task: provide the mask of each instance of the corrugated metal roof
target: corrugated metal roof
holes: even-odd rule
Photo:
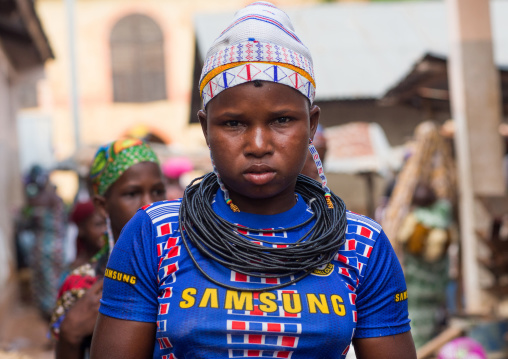
[[[380,98],[391,87],[406,75],[415,63],[426,53],[448,54],[449,38],[446,17],[447,10],[444,1],[429,1],[425,2],[375,3],[342,3],[322,4],[297,8],[284,8],[292,20],[297,34],[309,48],[313,56],[317,87],[316,100],[329,100],[343,98]],[[491,2],[492,23],[495,42],[495,60],[498,65],[508,65],[508,1],[496,0]],[[215,38],[233,18],[233,12],[216,14],[198,14],[195,18],[195,27],[199,52],[203,56]]]

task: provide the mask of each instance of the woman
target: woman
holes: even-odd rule
[[[49,320],[54,303],[54,299],[58,291],[59,281],[64,269],[64,243],[67,224],[64,203],[57,193],[56,188],[50,181],[49,172],[36,164],[31,169],[26,179],[25,192],[27,204],[22,211],[18,226],[21,253],[31,270],[31,290],[34,302],[45,320]]]
[[[92,359],[139,358],[228,358],[251,357],[291,358],[345,358],[352,339],[359,359],[386,358],[416,359],[410,332],[403,274],[388,240],[378,225],[366,217],[346,212],[342,200],[328,191],[320,162],[311,141],[317,126],[320,110],[313,105],[314,83],[310,54],[295,35],[287,15],[269,3],[257,2],[238,12],[233,22],[214,43],[207,56],[200,86],[205,108],[198,115],[213,161],[215,174],[207,174],[199,183],[188,186],[182,200],[153,204],[138,212],[126,226],[112,254],[106,270],[103,295],[91,350]],[[308,148],[313,153],[323,184],[298,175],[304,164]]]
[[[141,140],[133,139],[121,139],[100,148],[95,156],[90,173],[90,177],[92,184],[93,200],[98,212],[106,219],[107,226],[106,245],[94,256],[90,262],[75,269],[67,278],[60,289],[58,301],[52,317],[51,328],[52,333],[58,340],[55,357],[64,359],[81,358],[86,356],[98,311],[102,288],[102,279],[111,248],[126,223],[141,206],[165,199],[165,189],[157,157],[151,148]]]
[[[104,234],[106,230],[106,224],[105,219],[96,209],[92,201],[88,200],[89,201],[79,202],[75,204],[70,216],[70,220],[76,225],[78,231],[76,241],[76,258],[70,266],[69,270],[72,270],[89,262],[94,255],[104,246]]]
[[[193,170],[193,165],[189,158],[183,157],[174,157],[170,158],[163,163],[161,167],[163,173],[166,181],[166,195],[168,200],[171,200],[181,198],[184,192],[184,188],[181,183],[181,179],[183,175]]]

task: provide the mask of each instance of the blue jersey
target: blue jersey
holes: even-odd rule
[[[263,292],[249,292],[229,290],[211,283],[196,268],[182,242],[178,219],[180,200],[155,203],[140,210],[125,227],[112,253],[106,270],[100,312],[105,315],[126,320],[158,323],[153,357],[158,359],[223,358],[345,358],[352,339],[393,335],[409,331],[406,285],[400,265],[388,240],[379,225],[367,217],[348,212],[346,240],[332,262],[298,282],[278,290]],[[275,215],[259,215],[232,212],[219,191],[212,206],[216,213],[227,220],[245,227],[258,229],[289,228],[305,221],[313,213],[300,196],[296,205],[286,212]],[[236,287],[257,288],[289,281],[291,278],[259,278],[234,272],[213,261],[206,259],[189,242],[190,249],[202,268],[213,278]],[[265,246],[283,246],[287,243],[293,243],[307,232],[312,224],[290,231],[268,232],[238,231],[251,236],[278,244],[256,242]]]

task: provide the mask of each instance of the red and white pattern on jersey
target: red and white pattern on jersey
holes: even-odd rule
[[[157,254],[159,259],[158,270],[159,271],[164,260],[174,258],[172,257],[179,256],[180,254],[180,247],[182,247],[177,245],[179,241],[180,237],[170,237],[166,240],[168,241],[162,242],[157,244]],[[167,250],[168,251],[165,256],[163,255],[165,250]],[[173,249],[173,247],[178,247],[178,249]],[[174,252],[177,251],[176,253]]]
[[[172,292],[173,287],[165,287],[161,292],[161,293],[158,298],[160,299],[164,298],[165,299],[171,298],[173,293]]]
[[[242,320],[227,320],[227,329],[233,331],[244,331],[278,333],[282,333],[301,334],[302,330],[302,324],[277,323],[269,322],[240,321]]]
[[[160,337],[156,339],[158,340],[160,349],[165,349],[172,348],[172,345],[168,337]]]
[[[358,271],[360,275],[362,275],[362,271],[365,266],[364,263],[360,262],[358,262]]]
[[[162,303],[160,304],[159,305],[159,310],[158,314],[160,315],[164,315],[168,314],[169,310],[170,303]]]
[[[180,237],[170,237],[164,241],[157,244],[157,250],[159,261],[158,275],[158,279],[159,283],[168,284],[176,282],[176,273],[179,268],[178,261],[174,261],[181,255],[181,246],[176,244],[180,241]]]
[[[348,353],[350,349],[351,345],[351,344],[347,346],[342,353],[343,356],[346,356]],[[354,335],[356,328],[353,328],[352,332],[351,341],[353,340],[354,336]]]
[[[159,283],[163,282],[165,284],[171,284],[176,282],[176,272],[178,271],[179,267],[178,261],[161,267],[158,277]]]
[[[349,278],[353,278],[352,277],[348,268],[343,267],[339,267],[338,272],[339,270],[339,274],[341,274]]]
[[[179,213],[179,208],[181,204],[181,200],[176,200],[174,201],[167,201],[154,205],[148,207],[144,209],[154,225],[164,220],[167,220],[164,222],[168,222],[167,219],[174,217],[178,217]],[[173,228],[174,233],[175,228]]]
[[[350,240],[346,240],[345,247],[347,251],[355,251],[356,249],[356,240],[354,239],[348,239]]]
[[[353,292],[356,292],[356,287],[353,286],[347,283],[346,282],[346,287]]]
[[[158,320],[157,323],[157,332],[165,332],[166,330],[167,324],[167,320]]]
[[[286,248],[290,246],[286,244],[285,244],[272,244],[272,247],[275,248]]]
[[[269,284],[273,284],[273,285],[282,283],[281,282],[281,278],[267,278],[250,276],[240,273],[231,270],[231,274],[230,279],[233,282],[248,283]],[[290,275],[289,280],[291,280],[295,277]]]
[[[181,246],[175,245],[177,246],[172,246],[167,252],[165,256],[163,257],[163,261],[166,260],[176,257],[180,256]]]
[[[177,357],[172,353],[168,355],[164,355],[163,354],[162,359],[177,359]]]
[[[373,248],[373,247],[369,245],[365,245],[365,247],[363,251],[364,252],[360,254],[364,256],[365,257],[370,258]]]
[[[163,223],[163,224],[156,226],[157,230],[157,237],[159,237],[169,235],[173,233],[172,231],[171,224],[172,223]]]
[[[349,293],[349,296],[350,302],[352,305],[356,305],[356,302],[357,294],[353,293]]]
[[[159,288],[158,303],[159,301],[158,314],[159,318],[169,313],[170,307],[170,301],[173,296],[173,285],[177,279],[177,272],[179,268],[178,260],[181,254],[181,245],[178,245],[180,238],[174,229],[178,227],[178,223],[170,222],[164,218],[164,222],[156,226],[157,230],[157,241],[158,271],[157,277],[159,284]],[[172,344],[167,336],[156,337],[160,348],[164,353],[161,357],[176,359],[173,353],[167,353],[172,350]],[[166,215],[165,211],[169,210],[173,210],[175,206],[168,206],[161,205],[153,207],[159,213],[152,213],[160,218]],[[167,331],[167,320],[157,320],[157,329],[158,335],[164,335]],[[167,235],[174,235],[169,237]]]
[[[252,345],[272,347],[293,348],[297,348],[300,334],[302,333],[302,323],[291,321],[286,323],[265,321],[261,318],[293,318],[298,321],[301,317],[301,313],[290,313],[285,311],[282,304],[283,300],[283,295],[288,295],[297,294],[296,290],[286,290],[278,290],[274,293],[277,299],[270,300],[278,302],[278,310],[270,313],[261,311],[258,307],[263,303],[259,301],[259,292],[253,292],[254,306],[253,311],[228,310],[228,318],[226,322],[227,336],[227,343],[230,345]],[[284,350],[279,351],[257,350],[231,349],[229,352],[229,358],[250,357],[256,357],[291,358],[293,352]],[[256,317],[256,320],[240,319],[235,316]]]
[[[249,230],[245,226],[239,224],[235,224],[239,227],[241,227],[246,228],[245,230],[240,228],[236,229],[237,233],[244,235],[251,236],[265,237],[282,238],[287,238],[287,233],[286,231],[268,232],[260,232],[252,230],[253,231]],[[273,230],[276,228],[265,228],[267,229],[262,229],[265,230]],[[260,245],[264,245],[260,242],[254,242],[252,243],[256,243]]]
[[[342,353],[343,356],[346,356],[348,354],[350,347],[350,345],[348,345]]]
[[[381,233],[381,226],[369,218],[358,214],[347,211],[348,226],[346,230],[346,237],[344,243],[333,259],[336,263],[338,273],[342,275],[346,287],[353,293],[356,291],[365,273],[368,262],[373,250],[378,234]]]
[[[242,358],[251,357],[260,358],[258,357],[267,358],[288,358],[288,359],[292,358],[293,351],[277,351],[255,350],[237,350],[229,349],[229,358]]]
[[[340,253],[337,253],[334,258],[335,261],[337,261],[341,262],[345,264],[349,264],[349,258]]]
[[[254,344],[268,346],[279,346],[292,348],[296,348],[298,344],[298,337],[288,336],[281,336],[258,334],[241,334],[239,335],[227,334],[227,344]]]
[[[152,206],[153,203],[152,203],[145,205],[140,208],[141,210],[145,210],[151,206]]]
[[[346,212],[348,222],[349,224],[363,226],[370,230],[375,232],[379,234],[381,231],[381,226],[376,222],[368,217],[349,211]]]
[[[370,229],[366,227],[362,226],[357,226],[356,233],[357,234],[366,238],[371,239],[373,238],[373,234],[374,232]]]

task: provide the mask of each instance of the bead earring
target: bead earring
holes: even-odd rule
[[[326,200],[327,204],[330,209],[334,209],[333,204],[331,200],[331,192],[329,188],[327,186],[327,181],[326,177],[324,173],[323,165],[321,161],[318,153],[315,147],[311,138],[309,138],[309,150],[316,165],[319,176],[322,182],[322,187],[325,192],[324,196]]]
[[[218,171],[215,165],[210,147],[209,145],[210,155],[213,171],[217,177],[217,181],[220,187],[224,194],[224,199],[227,205],[229,205],[232,211],[235,212],[240,212],[239,208],[235,205],[229,197],[229,192],[222,181]]]

